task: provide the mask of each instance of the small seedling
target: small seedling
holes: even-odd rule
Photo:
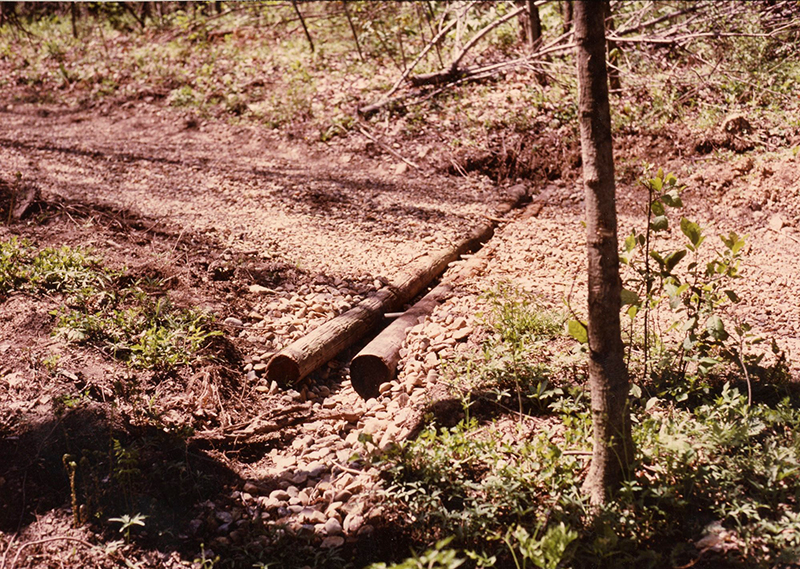
[[[144,521],[147,516],[138,513],[133,516],[126,514],[116,518],[111,518],[107,521],[112,522],[120,523],[121,525],[119,532],[124,534],[125,543],[130,543],[130,534],[133,527],[136,526],[144,527],[145,523]]]

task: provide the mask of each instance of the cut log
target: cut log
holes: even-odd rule
[[[467,262],[451,277],[439,284],[417,303],[385,329],[353,359],[350,370],[352,386],[364,400],[379,395],[380,384],[393,380],[400,357],[400,349],[410,329],[431,313],[436,306],[448,298],[454,287],[479,273],[486,264],[490,255],[488,247],[481,250],[480,254],[468,256]]]
[[[362,398],[367,399],[378,396],[380,385],[393,379],[399,358],[399,352],[409,330],[427,316],[441,302],[446,299],[452,288],[450,284],[443,283],[436,287],[412,307],[395,320],[386,328],[355,357],[351,363],[350,369],[351,381],[354,389]]]
[[[414,298],[446,270],[449,264],[462,254],[475,249],[493,235],[493,224],[483,223],[472,234],[454,247],[446,249],[420,259],[411,271],[407,272],[396,282],[382,289],[352,309],[324,324],[275,355],[267,364],[267,379],[285,385],[297,382],[359,340],[377,325],[385,312],[397,311]]]
[[[350,366],[351,382],[356,392],[364,399],[375,397],[379,394],[380,385],[393,379],[396,372],[396,367],[400,357],[399,352],[409,330],[432,312],[437,305],[447,299],[454,285],[460,283],[477,273],[486,262],[486,255],[469,255],[468,261],[457,272],[437,286],[411,308],[386,328],[353,359]],[[504,215],[528,198],[527,190],[525,184],[517,184],[509,189],[507,198],[496,207],[495,212]]]

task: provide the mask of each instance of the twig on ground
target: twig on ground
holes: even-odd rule
[[[102,548],[83,539],[69,536],[56,536],[48,538],[26,542],[20,545],[15,556],[8,569],[14,569],[19,558],[24,549],[30,546],[39,545],[51,542],[60,541],[69,541],[81,544],[89,548],[99,550],[110,557],[110,555]],[[0,569],[5,569],[5,557],[1,566]]]
[[[355,475],[359,475],[364,474],[364,471],[360,470],[353,469],[340,464],[336,461],[332,461],[332,463],[333,467],[337,468],[345,472],[347,472]]]
[[[15,532],[11,537],[7,546],[0,561],[0,568],[5,569],[7,556],[16,539],[18,536],[18,532]]]
[[[402,155],[387,145],[383,143],[367,131],[366,128],[360,125],[357,130],[363,135],[379,146],[383,149],[402,161],[408,165],[418,170],[421,168],[418,165],[402,156]]]
[[[800,239],[797,238],[787,233],[784,233],[771,227],[769,229],[777,234],[788,238],[793,241],[797,243],[800,243]]]

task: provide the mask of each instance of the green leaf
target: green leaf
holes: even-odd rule
[[[633,233],[625,239],[624,248],[625,252],[631,252],[635,248],[636,244],[636,237]]]
[[[650,224],[650,228],[654,231],[660,231],[668,229],[668,218],[664,215],[661,215],[654,217]]]
[[[724,324],[720,317],[716,315],[710,316],[706,322],[706,328],[713,339],[720,341],[725,341],[728,337],[728,333],[725,331]]]
[[[622,288],[621,293],[621,302],[622,306],[631,305],[639,305],[640,301],[638,295],[634,292],[624,288]]]
[[[698,362],[698,370],[702,373],[700,374],[706,375],[710,371],[717,365],[719,364],[719,361],[714,358],[708,357],[702,357]]]
[[[745,244],[745,237],[741,237],[733,231],[730,231],[728,236],[719,236],[723,242],[733,255],[737,254]]]
[[[734,291],[730,290],[725,290],[724,292],[729,299],[734,303],[739,303],[740,299],[736,293]]]
[[[682,207],[683,205],[682,201],[679,194],[678,190],[674,189],[666,193],[661,197],[662,202],[666,205],[673,208]]]
[[[651,205],[651,209],[654,214],[658,216],[662,216],[665,215],[665,209],[663,203],[659,200],[654,200]]]
[[[666,272],[671,272],[677,265],[687,254],[687,250],[681,249],[677,250],[666,257],[665,262],[665,268]]]
[[[689,239],[695,250],[701,244],[704,239],[702,235],[702,230],[698,224],[687,219],[688,218],[682,217],[680,224],[681,230]]]
[[[662,176],[657,176],[651,180],[650,181],[650,187],[654,189],[656,192],[660,192],[662,187],[664,187],[664,180],[660,177]],[[659,173],[661,173],[661,170],[659,170]]]
[[[657,261],[662,268],[665,266],[665,261],[664,259],[658,251],[653,250],[649,252],[650,257]]]
[[[668,173],[665,178],[665,181],[668,185],[673,186],[677,183],[677,179],[675,175],[672,173]]]
[[[573,319],[568,321],[567,326],[567,331],[570,336],[577,341],[582,344],[588,343],[588,331],[586,327],[582,322]]]
[[[627,313],[628,317],[632,320],[635,318],[638,313],[639,309],[640,308],[636,305],[632,305],[628,308]]]

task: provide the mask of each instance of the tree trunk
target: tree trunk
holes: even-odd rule
[[[618,67],[620,48],[614,41],[607,41],[608,62],[609,64],[608,68],[609,88],[612,93],[621,94],[622,87]],[[606,21],[606,29],[614,31],[614,21],[611,10],[610,0],[604,0],[604,14]]]
[[[526,7],[526,12],[519,15],[520,29],[520,34],[522,41],[524,41],[529,51],[534,52],[539,47],[542,33],[541,26],[541,22],[538,10],[533,0],[517,0],[516,5]]]
[[[564,0],[560,2],[560,8],[562,16],[562,20],[563,32],[564,34],[568,33],[571,29],[573,24],[573,0]]]
[[[77,23],[78,15],[78,3],[73,1],[70,5],[70,13],[71,27],[73,38],[77,39],[78,37]]]
[[[588,304],[589,376],[593,424],[593,455],[584,488],[593,503],[600,504],[608,500],[628,473],[633,451],[627,400],[629,384],[620,331],[621,286],[619,267],[615,203],[614,167],[605,50],[604,14],[603,3],[584,0],[575,3],[575,40],[577,47],[577,71],[579,86],[579,110],[587,232],[588,270]]]

